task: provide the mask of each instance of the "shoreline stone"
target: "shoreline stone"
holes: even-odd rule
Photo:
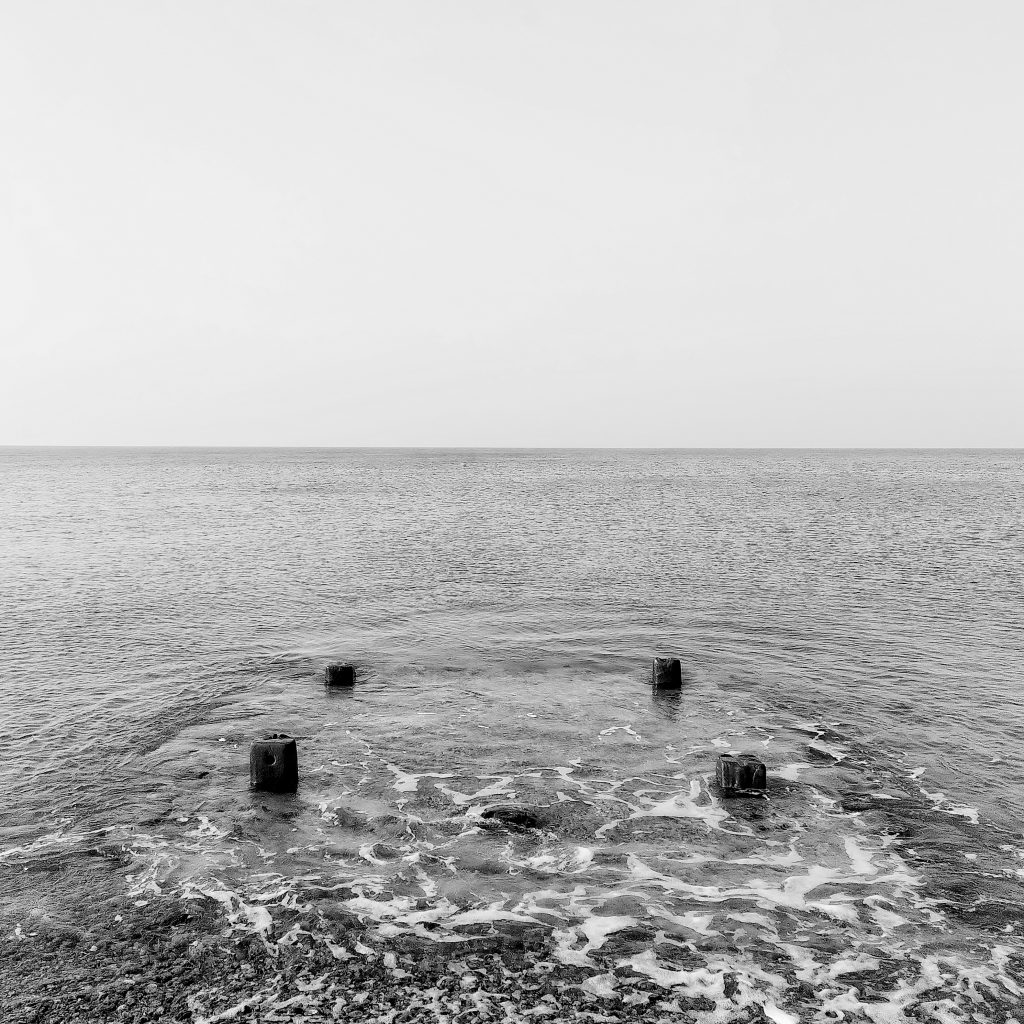
[[[359,1021],[404,1024],[449,1019],[471,1024],[530,1018],[562,1022],[692,1020],[692,1014],[717,1012],[729,1024],[759,1024],[765,1019],[727,963],[729,951],[714,944],[656,940],[651,927],[615,932],[589,968],[557,962],[557,928],[511,922],[447,943],[407,934],[388,939],[368,936],[358,920],[278,913],[270,936],[228,930],[220,906],[213,901],[158,897],[140,909],[128,899],[107,908],[114,915],[102,932],[95,925],[78,936],[44,929],[18,937],[5,920],[0,939],[0,998],[5,1024],[186,1022]],[[662,986],[618,958],[635,956],[653,943],[673,970],[720,973],[721,993],[713,999]],[[854,978],[865,999],[882,998],[921,974],[922,965],[909,957]],[[796,978],[797,965],[777,956],[765,961],[764,968],[784,979],[787,986],[776,1002],[787,1013],[805,1013],[814,1007],[815,993]],[[1011,1011],[1018,1001],[1008,992],[1003,1003],[986,991],[987,1010]],[[1004,966],[1008,976],[1024,988],[1024,964],[1015,956]],[[944,988],[920,996],[925,1003],[954,994]],[[297,923],[304,929],[291,941],[287,937]],[[323,936],[332,936],[340,952],[333,951]]]

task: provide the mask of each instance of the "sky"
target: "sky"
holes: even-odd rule
[[[98,3],[16,0],[0,5],[0,444],[575,446],[1024,446],[1024,5],[1017,0],[804,2],[331,0],[104,0]]]

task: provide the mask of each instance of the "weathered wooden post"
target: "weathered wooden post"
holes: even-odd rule
[[[342,664],[331,664],[326,667],[325,674],[325,684],[330,687],[346,687],[353,686],[355,682],[355,667],[350,664]]]
[[[275,735],[252,743],[250,753],[250,786],[254,789],[280,793],[296,792],[298,782],[298,769],[297,748],[295,739],[284,735]]]
[[[653,662],[652,680],[654,689],[672,689],[677,690],[681,688],[681,667],[679,659],[673,658],[655,658]]]
[[[760,759],[750,754],[720,754],[717,760],[716,775],[718,784],[724,796],[729,797],[755,793],[763,793],[767,787],[766,767]]]

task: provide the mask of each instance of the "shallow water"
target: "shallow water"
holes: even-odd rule
[[[1024,864],[1021,666],[1024,662],[1024,454],[1014,452],[126,451],[0,450],[0,803],[0,887],[8,917],[26,933],[43,916],[88,920],[97,891],[129,891],[138,899],[218,899],[235,928],[287,943],[305,932],[353,956],[403,934],[455,947],[480,930],[545,928],[556,961],[588,969],[592,992],[611,991],[622,966],[676,991],[722,999],[725,974],[738,978],[731,1004],[760,1001],[783,1021],[794,977],[813,987],[822,1011],[868,1013],[866,991],[895,1019],[938,979],[968,1008],[989,995],[1017,999],[1005,962],[1020,951]],[[294,798],[247,791],[248,743],[276,730],[299,736],[302,785]],[[723,801],[712,784],[716,754],[731,749],[758,752],[770,767],[770,799]],[[685,687],[676,701],[650,692],[650,657],[665,652],[683,658]],[[330,937],[317,901],[327,898],[359,922],[362,937],[342,947]],[[350,695],[323,689],[322,666],[334,658],[356,661],[361,679]],[[539,828],[509,828],[484,814],[505,803],[536,809]]]

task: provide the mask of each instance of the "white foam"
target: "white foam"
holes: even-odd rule
[[[703,968],[692,971],[666,969],[660,965],[653,950],[647,950],[623,961],[623,966],[628,966],[638,973],[649,977],[663,988],[681,988],[686,996],[692,998],[702,997],[717,1000],[724,997],[724,978],[722,974]]]
[[[956,816],[962,816],[968,819],[973,825],[979,825],[979,809],[964,805],[952,805],[944,810],[946,813]]]
[[[379,866],[389,866],[390,862],[389,860],[378,858],[373,851],[376,843],[368,843],[361,846],[358,851],[360,857],[372,864]]]
[[[777,1024],[800,1024],[800,1018],[794,1014],[788,1012],[781,1009],[768,999],[763,1004],[764,1015]]]
[[[864,902],[870,907],[870,912],[880,930],[884,935],[888,936],[896,929],[911,923],[907,918],[876,904],[884,898],[873,895],[866,898]]]
[[[796,978],[802,981],[811,982],[818,978],[826,968],[818,962],[805,947],[789,943],[777,941],[777,945],[786,952],[790,959],[798,968],[795,974]]]
[[[42,836],[30,843],[25,845],[13,847],[0,851],[0,861],[21,856],[34,856],[54,848],[83,842],[90,838],[91,833],[79,832],[65,832],[60,830],[53,833]]]
[[[847,837],[844,841],[845,850],[853,865],[853,869],[857,874],[874,875],[878,873],[878,869],[873,863],[870,852],[859,847],[854,837]]]
[[[714,913],[705,914],[694,912],[675,914],[662,910],[656,915],[659,920],[663,919],[699,934],[706,935],[716,935],[720,933],[710,928],[714,918]],[[736,919],[740,919],[740,915],[736,915]]]
[[[587,951],[599,948],[606,942],[608,936],[625,928],[635,926],[638,922],[637,917],[622,915],[612,915],[606,916],[594,915],[587,918],[578,928],[587,938]]]
[[[635,810],[624,820],[630,820],[649,817],[688,818],[703,820],[711,829],[720,829],[722,821],[730,818],[729,814],[709,792],[705,794],[707,802],[701,802],[702,789],[700,780],[695,779],[689,782],[688,793],[677,793],[653,804],[647,808]]]
[[[341,902],[360,917],[380,923],[403,926],[421,936],[439,941],[443,940],[443,936],[420,927],[427,923],[438,925],[449,930],[468,925],[506,921],[537,923],[537,919],[530,915],[504,909],[504,901],[498,901],[484,907],[462,910],[443,897],[424,910],[415,910],[416,901],[410,897],[394,896],[388,899],[375,899],[363,894]]]
[[[396,776],[396,780],[392,787],[399,792],[417,792],[420,779],[431,778],[451,778],[453,773],[415,773],[407,772],[388,762],[385,767]]]
[[[862,1018],[878,1024],[900,1024],[908,1019],[904,1011],[922,994],[943,985],[942,976],[935,958],[926,956],[921,962],[921,974],[913,985],[903,979],[899,980],[895,989],[887,994],[887,998],[879,999],[880,993],[873,993],[870,1001],[861,1000],[855,987],[847,987],[844,992],[830,996],[819,992],[817,1009],[821,1019],[839,1016],[844,1020],[846,1014],[858,1015],[852,1019]],[[961,1015],[948,1015],[944,1022],[942,1013],[936,1014],[935,1007],[929,1006],[929,1013],[937,1020],[945,1024],[965,1020]]]
[[[208,1017],[199,1017],[195,1018],[196,1024],[215,1024],[217,1022],[234,1019],[250,1008],[259,1004],[262,1000],[262,996],[256,995],[247,998],[230,1008]]]
[[[222,904],[225,908],[225,914],[230,924],[265,936],[273,929],[273,919],[266,907],[249,904],[236,893],[226,889],[216,889],[198,888],[198,892]],[[242,917],[246,923],[241,925]]]
[[[583,990],[599,997],[611,997],[615,995],[615,990],[620,982],[614,974],[606,973],[607,974],[590,975],[582,984]]]
[[[594,861],[594,849],[586,847],[579,847],[570,850],[556,851],[547,851],[520,859],[514,857],[510,843],[503,855],[503,861],[513,866],[551,874],[578,874],[586,872]]]
[[[841,974],[877,970],[881,962],[878,958],[860,952],[856,957],[834,961],[827,969],[827,976],[832,979],[838,978]]]
[[[435,787],[451,799],[456,805],[463,806],[473,803],[487,797],[502,795],[508,796],[513,795],[507,787],[514,781],[514,776],[498,777],[498,780],[472,794],[467,794],[454,790],[442,783],[436,783]],[[495,778],[495,776],[484,776],[480,779]]]
[[[206,816],[198,816],[198,826],[188,834],[202,837],[223,838],[230,834],[230,829],[221,829],[216,826]]]
[[[970,806],[955,804],[948,800],[945,794],[941,792],[930,793],[922,787],[918,790],[935,806],[936,810],[949,815],[966,817],[974,825],[979,825],[979,809]]]
[[[806,874],[790,876],[779,886],[762,879],[752,879],[745,885],[732,886],[694,885],[656,871],[631,854],[627,863],[639,884],[654,884],[667,891],[684,892],[699,901],[716,903],[735,898],[750,899],[763,909],[786,907],[796,910],[813,910],[852,924],[858,921],[857,910],[848,904],[854,897],[840,893],[823,900],[808,900],[808,894],[822,885],[839,882],[865,884],[868,877],[874,882],[889,881],[904,882],[915,881],[913,876],[898,872],[885,876],[868,876],[845,874],[835,869],[814,865],[809,867]]]
[[[732,865],[754,865],[787,866],[802,862],[804,858],[795,848],[790,848],[786,853],[770,854],[757,854],[747,857],[716,861],[712,858],[703,858],[707,860]]]
[[[642,742],[642,736],[634,730],[630,725],[625,726],[611,727],[600,731],[599,735],[603,736],[607,736],[619,731],[625,732],[633,737],[638,742]]]

